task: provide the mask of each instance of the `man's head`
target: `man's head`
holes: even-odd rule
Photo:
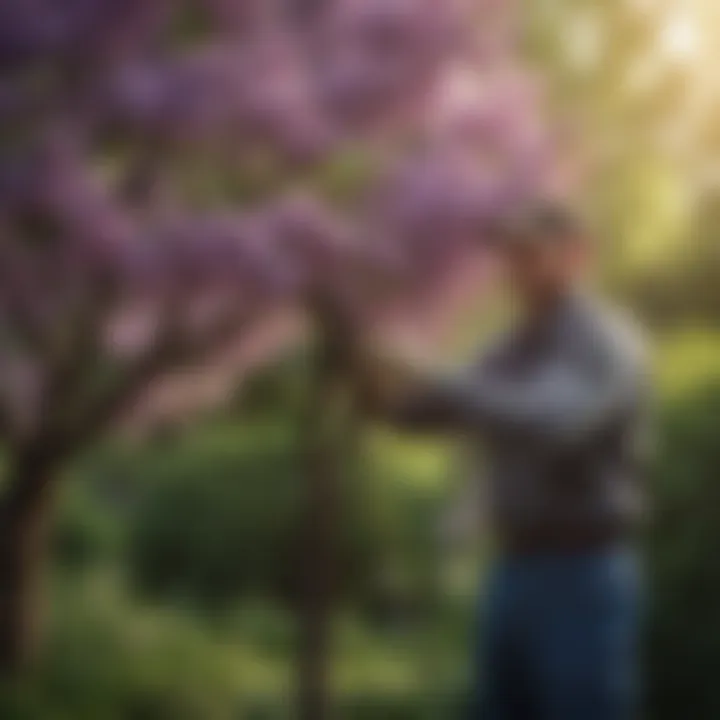
[[[541,310],[576,287],[584,278],[588,263],[590,247],[589,234],[580,219],[565,207],[553,204],[542,204],[526,208],[505,219],[498,228],[497,239],[513,290],[528,311]]]

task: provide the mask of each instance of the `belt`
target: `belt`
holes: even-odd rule
[[[588,527],[568,529],[548,528],[539,528],[531,530],[500,533],[500,543],[499,548],[502,554],[517,556],[551,553],[556,554],[572,554],[601,551],[612,548],[630,539],[630,534],[627,529],[615,526],[611,527]]]

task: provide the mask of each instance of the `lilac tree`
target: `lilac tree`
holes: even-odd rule
[[[288,308],[304,308],[322,339],[315,373],[313,417],[321,425],[332,415],[337,386],[349,383],[352,337],[346,321],[372,322],[402,301],[432,294],[482,232],[496,210],[538,186],[548,146],[540,130],[531,84],[515,60],[513,4],[494,0],[121,0],[7,0],[0,7],[0,425],[6,471],[0,503],[0,670],[11,674],[32,659],[39,580],[54,491],[69,460],[144,401],[167,373],[191,366],[212,374],[215,360],[229,347],[252,342],[254,331]],[[324,717],[321,694],[331,560],[320,557],[308,580],[305,717]],[[326,440],[326,428],[307,424],[315,501],[310,540],[321,555],[328,546],[337,458]]]

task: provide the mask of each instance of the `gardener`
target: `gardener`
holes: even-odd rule
[[[520,306],[520,318],[506,336],[465,371],[445,379],[408,369],[410,392],[388,391],[379,380],[377,356],[367,379],[374,407],[395,422],[410,429],[462,433],[473,439],[487,466],[490,516],[496,536],[498,550],[483,606],[477,691],[470,717],[486,720],[629,720],[637,710],[638,676],[639,576],[633,538],[644,510],[639,480],[647,385],[644,349],[631,325],[592,296],[586,280],[591,257],[589,232],[568,209],[547,204],[527,209],[502,224],[498,244],[511,289]]]

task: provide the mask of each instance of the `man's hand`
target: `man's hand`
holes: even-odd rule
[[[378,417],[392,418],[396,410],[404,406],[416,393],[420,392],[431,380],[433,373],[430,368],[431,364],[428,358],[410,346],[374,341],[363,348],[358,363],[358,379],[360,387],[361,403],[367,412]]]

